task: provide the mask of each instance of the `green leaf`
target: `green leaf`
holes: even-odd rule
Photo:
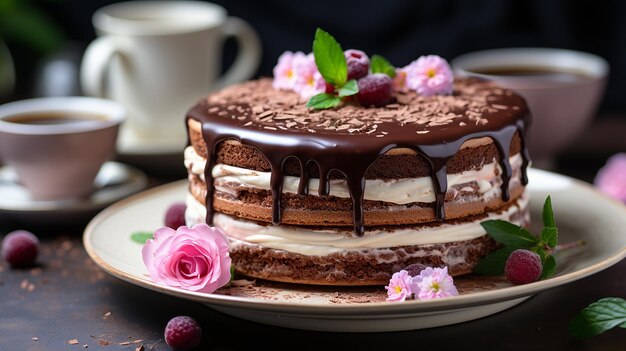
[[[229,282],[224,286],[230,286],[233,280],[234,280],[235,274],[235,268],[234,264],[231,264],[230,271],[230,277]]]
[[[356,80],[353,79],[348,81],[345,85],[338,89],[338,96],[340,97],[344,97],[354,95],[358,93],[359,91],[358,85]]]
[[[556,270],[556,261],[554,256],[552,255],[548,255],[544,258],[542,263],[543,269],[540,279],[542,280],[547,279],[551,277],[555,274]]]
[[[313,51],[315,62],[320,73],[327,82],[337,87],[343,86],[347,80],[347,65],[343,50],[334,37],[320,28],[317,28],[314,41],[313,42]]]
[[[481,260],[475,267],[473,272],[477,274],[486,275],[500,275],[504,274],[504,267],[506,262],[508,258],[511,254],[517,248],[511,247],[504,247],[488,255]]]
[[[316,109],[325,109],[335,107],[341,103],[341,99],[337,96],[330,94],[325,93],[321,93],[314,96],[308,101],[306,107]]]
[[[542,214],[544,227],[556,227],[550,196],[548,196],[545,201],[544,204]]]
[[[506,246],[512,246],[515,248],[529,248],[539,243],[537,238],[524,228],[518,226],[503,220],[489,220],[481,222],[481,225],[492,238],[498,242],[503,244]]]
[[[580,338],[586,338],[601,334],[608,330],[618,326],[622,328],[626,328],[626,300],[620,298],[610,297],[601,299],[591,304],[582,310],[571,322],[569,328],[571,334]]]
[[[141,244],[145,244],[147,240],[152,239],[153,239],[153,233],[151,232],[147,232],[139,231],[131,234],[131,240]]]
[[[373,55],[370,61],[371,73],[381,73],[386,74],[393,79],[396,75],[396,69],[388,60],[383,57],[379,55]]]
[[[540,238],[542,242],[551,248],[555,248],[557,244],[558,240],[558,228],[554,227],[544,227],[541,232],[540,234]]]

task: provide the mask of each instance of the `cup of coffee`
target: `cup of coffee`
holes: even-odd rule
[[[454,59],[451,63],[456,75],[461,76],[475,76],[495,81],[505,87],[515,90],[525,98],[533,115],[532,127],[528,136],[528,146],[535,165],[549,168],[555,156],[574,141],[589,123],[602,97],[609,70],[608,63],[602,58],[592,54],[570,50],[543,48],[508,48],[474,52],[462,55]]]
[[[23,100],[0,105],[0,160],[15,170],[21,184],[27,188],[35,200],[60,200],[88,196],[94,189],[94,180],[104,162],[113,158],[119,126],[126,119],[126,110],[118,103],[104,99],[83,97],[54,97]]]
[[[113,4],[99,9],[93,16],[93,24],[99,37],[89,45],[84,55],[81,66],[81,83],[83,91],[87,95],[110,98],[121,103],[128,109],[130,130],[135,138],[154,139],[180,139],[183,146],[186,137],[184,125],[181,121],[188,107],[212,90],[250,78],[256,71],[260,62],[261,48],[260,41],[255,31],[244,21],[235,17],[229,17],[225,9],[215,4],[197,1],[133,1]],[[219,76],[224,41],[228,37],[233,37],[239,45],[238,55],[233,64],[224,75]]]

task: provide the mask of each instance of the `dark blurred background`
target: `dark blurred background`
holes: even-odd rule
[[[626,1],[511,0],[448,1],[402,0],[379,0],[341,1],[335,0],[295,1],[215,0],[233,15],[245,19],[259,32],[263,45],[263,59],[257,75],[270,75],[277,58],[285,50],[309,52],[315,27],[322,27],[338,38],[344,48],[358,48],[370,53],[382,54],[397,66],[403,66],[423,54],[437,54],[450,60],[463,53],[483,49],[507,47],[551,47],[572,49],[594,53],[606,59],[611,68],[607,90],[592,131],[585,138],[572,152],[579,155],[588,151],[598,159],[592,168],[597,168],[604,157],[618,151],[625,151],[623,134],[626,121],[626,50]],[[79,94],[77,75],[65,77],[62,84],[50,85],[50,63],[60,59],[78,65],[84,49],[95,36],[90,17],[96,9],[117,1],[103,0],[0,0],[0,37],[4,39],[14,58],[17,71],[17,87],[10,99],[62,93]],[[227,68],[236,52],[236,44],[227,41],[224,63]],[[24,30],[24,26],[30,23],[36,30]],[[24,11],[30,14],[26,22],[22,19]],[[72,68],[66,65],[65,71],[71,73]],[[615,122],[621,126],[616,131]]]
[[[623,97],[626,87],[626,2],[620,1],[518,0],[485,0],[475,1],[375,0],[343,1],[333,0],[295,1],[215,0],[233,15],[241,17],[252,24],[261,36],[264,52],[258,75],[270,75],[277,58],[285,50],[310,51],[314,29],[319,26],[327,30],[340,40],[345,48],[358,48],[370,53],[381,53],[397,66],[403,66],[422,54],[435,53],[450,60],[463,53],[484,49],[506,47],[555,47],[587,51],[604,57],[611,64],[611,75],[602,111],[626,112],[626,101]],[[12,34],[4,37],[14,57],[18,72],[18,91],[27,94],[36,80],[32,79],[43,59],[60,50],[81,52],[95,36],[90,17],[96,9],[117,1],[103,0],[0,0],[0,4],[4,3],[27,7],[41,12],[58,30],[61,40],[44,47],[32,47]],[[225,66],[234,55],[235,45],[228,43]],[[0,37],[7,24],[3,19],[0,23]]]

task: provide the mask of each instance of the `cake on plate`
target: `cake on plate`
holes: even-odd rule
[[[301,93],[280,88],[270,77],[231,86],[204,98],[188,112],[186,120],[189,140],[184,156],[189,178],[186,217],[187,225],[204,222],[223,229],[230,241],[230,252],[236,272],[252,277],[283,282],[331,285],[385,285],[394,272],[416,262],[433,267],[446,266],[452,276],[470,273],[479,260],[498,247],[479,224],[486,219],[503,219],[521,226],[529,223],[526,170],[529,160],[524,141],[530,115],[525,101],[518,95],[491,82],[470,78],[454,80],[449,94],[430,95],[407,89],[396,89],[391,100],[379,106],[368,106],[349,99],[330,109],[309,108]]]

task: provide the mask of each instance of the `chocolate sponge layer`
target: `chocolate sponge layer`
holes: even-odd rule
[[[348,198],[341,198],[332,196],[300,195],[289,193],[282,193],[282,223],[296,225],[331,226],[352,226],[352,201]],[[216,211],[246,219],[271,223],[272,219],[272,191],[254,188],[238,187],[233,184],[219,184],[229,188],[229,192],[215,191],[213,199],[213,205]],[[433,203],[414,203],[401,205],[379,201],[364,200],[365,224],[369,226],[414,224],[431,222],[435,221],[434,207]],[[477,215],[503,207],[515,201],[524,191],[524,186],[518,185],[511,189],[511,199],[507,202],[503,201],[500,196],[493,197],[488,201],[483,201],[476,192],[459,190],[454,200],[448,199],[445,204],[446,220],[461,219],[468,216]],[[198,202],[205,205],[206,185],[199,177],[190,174],[190,192]],[[457,188],[470,187],[473,185],[462,185]]]

